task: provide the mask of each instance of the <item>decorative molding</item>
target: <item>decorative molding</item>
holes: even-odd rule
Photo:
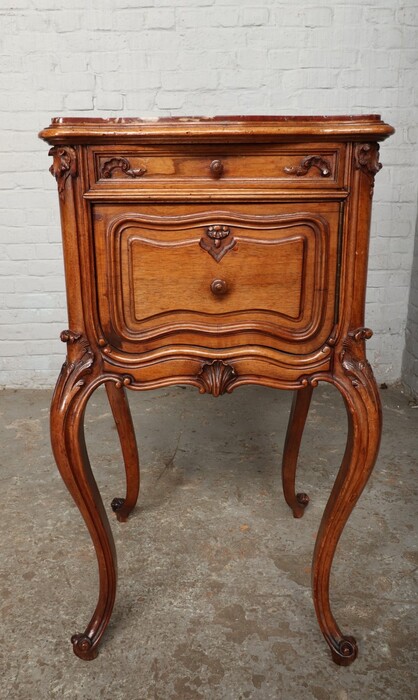
[[[327,340],[326,343],[325,347],[329,346],[331,348],[335,346],[337,341],[337,335],[335,335],[337,329],[334,328],[332,333]]]
[[[217,225],[210,225],[206,230],[206,235],[210,238],[209,242],[204,236],[200,239],[199,245],[205,250],[214,258],[216,262],[219,262],[228,251],[235,247],[237,241],[232,237],[228,240],[227,240],[230,234],[230,230],[228,226],[216,224]]]
[[[133,382],[133,378],[129,375],[122,375],[120,378],[115,381],[115,384],[116,388],[120,389],[124,386],[130,386]]]
[[[330,177],[331,173],[331,166],[328,160],[320,156],[311,155],[303,158],[298,167],[288,166],[284,167],[284,171],[289,174],[293,174],[297,176],[303,176],[307,174],[312,167],[318,168],[320,172],[322,177]]]
[[[107,340],[103,337],[99,337],[98,340],[98,345],[102,353],[107,354],[110,352],[110,346]]]
[[[204,363],[200,371],[197,376],[198,381],[201,386],[200,393],[210,393],[214,396],[217,397],[229,391],[237,376],[234,368],[230,365],[220,360],[215,360],[209,363]]]
[[[84,375],[91,373],[91,368],[94,361],[94,354],[90,347],[87,338],[81,334],[71,330],[63,330],[60,335],[61,341],[67,343],[67,357],[62,367],[60,381],[60,396],[63,406],[68,404],[85,383]]]
[[[343,343],[343,348],[340,356],[342,367],[351,380],[352,385],[357,388],[361,385],[367,387],[373,378],[373,374],[370,365],[365,356],[364,345],[364,341],[370,339],[373,334],[371,329],[362,327],[349,332]]]
[[[55,178],[57,182],[60,200],[64,198],[65,185],[68,177],[75,177],[77,174],[77,170],[76,151],[74,147],[68,146],[53,146],[47,154],[53,157],[53,162],[49,169],[51,173]]]
[[[111,178],[114,171],[120,169],[124,173],[130,177],[135,178],[143,176],[147,170],[145,167],[134,169],[131,168],[129,160],[125,158],[121,157],[119,158],[113,158],[104,162],[101,168],[100,177],[107,179]]]
[[[303,387],[311,386],[312,387],[317,387],[320,379],[317,375],[304,375],[299,379],[299,384]]]

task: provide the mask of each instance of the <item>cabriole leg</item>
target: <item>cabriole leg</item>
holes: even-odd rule
[[[111,504],[112,508],[116,514],[117,519],[121,522],[125,522],[133,508],[135,507],[138,497],[140,484],[140,469],[137,445],[135,436],[135,432],[126,391],[123,385],[119,386],[112,381],[106,383],[106,391],[113,415],[119,436],[124,461],[126,477],[126,494],[125,498],[114,498]]]
[[[107,516],[89,463],[84,436],[84,415],[88,398],[104,378],[91,376],[94,356],[82,335],[66,330],[60,337],[68,344],[67,360],[63,366],[55,390],[51,407],[51,439],[53,451],[58,468],[65,483],[80,511],[86,523],[94,544],[98,561],[100,590],[98,603],[91,619],[83,633],[74,635],[71,640],[75,654],[86,661],[97,657],[97,647],[110,619],[115,599],[117,574],[117,568],[115,547]]]
[[[291,509],[295,518],[299,518],[303,516],[304,511],[309,502],[309,496],[305,493],[295,493],[295,483],[297,462],[303,433],[312,397],[313,387],[310,385],[294,392],[293,400],[288,425],[283,453],[282,464],[282,480],[284,496],[287,503]]]
[[[358,652],[356,641],[353,637],[342,634],[331,612],[329,600],[329,585],[331,568],[336,547],[345,525],[370,476],[378,453],[381,431],[381,406],[377,386],[371,369],[364,355],[364,339],[371,336],[371,332],[366,329],[359,329],[350,333],[341,355],[341,365],[336,368],[332,382],[339,390],[344,398],[348,417],[348,437],[344,457],[321,522],[314,551],[312,573],[313,597],[319,624],[326,640],[330,647],[333,659],[337,664],[347,666],[355,660]]]

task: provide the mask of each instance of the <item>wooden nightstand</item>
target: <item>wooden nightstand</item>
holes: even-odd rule
[[[76,655],[92,660],[111,616],[116,590],[116,556],[108,519],[89,464],[84,441],[83,418],[88,399],[99,385],[104,383],[120,437],[125,462],[127,485],[125,498],[115,498],[111,505],[119,520],[124,522],[136,503],[139,489],[139,465],[135,436],[124,387],[141,391],[173,384],[190,384],[217,397],[249,382],[295,391],[283,457],[283,485],[285,498],[295,517],[301,517],[309,499],[305,493],[295,493],[295,473],[300,442],[314,386],[321,380],[337,386],[345,401],[349,425],[347,449],[318,532],[312,568],[313,596],[319,623],[335,662],[346,666],[358,656],[355,639],[341,633],[329,605],[329,576],[335,549],[345,524],[371,473],[377,455],[381,428],[381,411],[377,387],[365,354],[365,342],[372,332],[363,326],[371,202],[375,174],[379,171],[378,143],[394,131],[375,114],[358,117],[240,117],[165,119],[146,121],[134,119],[56,119],[39,135],[50,144],[60,201],[70,329],[60,334],[68,350],[52,401],[51,416],[52,446],[59,470],[88,527],[96,549],[100,575],[100,596],[95,612],[84,632],[71,638]]]

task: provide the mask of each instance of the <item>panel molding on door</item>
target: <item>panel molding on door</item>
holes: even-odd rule
[[[154,342],[164,337],[171,344],[201,342],[203,333],[207,347],[228,347],[250,342],[280,349],[286,341],[308,342],[318,335],[323,339],[332,327],[324,329],[324,318],[330,319],[334,302],[337,235],[337,216],[327,218],[315,212],[285,213],[264,216],[207,209],[201,212],[179,216],[161,216],[138,213],[116,216],[105,224],[105,248],[106,268],[99,277],[99,304],[105,335],[120,339],[120,348],[133,343],[146,343],[145,349],[150,349]],[[219,259],[210,254],[210,236],[215,237],[214,228],[220,229],[219,247],[229,240],[230,249]]]

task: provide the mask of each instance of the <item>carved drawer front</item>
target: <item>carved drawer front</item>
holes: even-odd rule
[[[164,186],[168,182],[180,184],[193,181],[195,185],[206,185],[211,182],[223,187],[236,181],[253,186],[257,183],[301,188],[318,187],[324,188],[341,187],[343,183],[344,149],[342,144],[319,144],[304,145],[252,145],[238,144],[203,146],[154,146],[116,148],[97,148],[91,150],[91,183],[110,188],[116,185],[131,188],[146,188],[148,184]]]
[[[296,342],[308,352],[325,342],[333,327],[335,299],[338,205],[332,203],[322,206],[322,213],[311,211],[299,213],[288,204],[288,212],[268,215],[209,210],[178,216],[135,213],[115,215],[111,207],[96,210],[95,240],[100,322],[105,341],[115,347],[129,351],[145,351],[170,344],[194,344],[210,348],[231,347],[247,343],[294,351]]]

